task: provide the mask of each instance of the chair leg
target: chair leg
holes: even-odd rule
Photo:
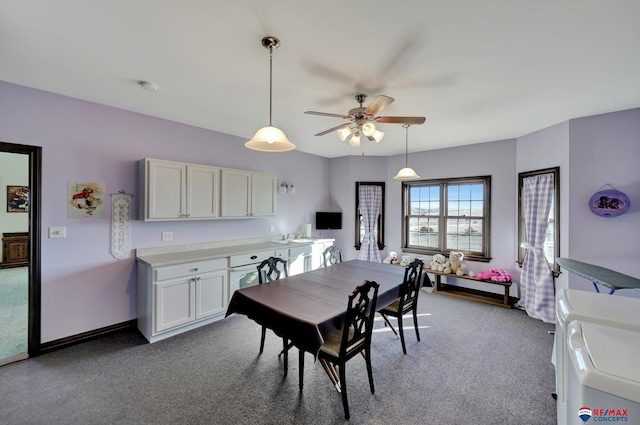
[[[261,336],[260,351],[258,352],[263,353],[264,346],[266,333],[266,328],[263,326],[262,325]]]
[[[325,371],[329,377],[334,386],[339,393],[341,392],[340,381],[339,383],[339,378],[335,370],[335,369],[331,363],[324,359],[320,359],[320,361]]]
[[[413,318],[415,330],[418,342],[419,340],[420,342],[420,337],[418,324],[417,313],[416,309],[414,307],[413,314]]]
[[[380,313],[380,314],[384,320],[386,326],[388,325],[396,336],[396,337],[400,337],[391,323],[388,319],[386,315],[382,313]]]
[[[406,354],[406,349],[404,336],[402,318],[402,314],[399,314],[398,317],[398,323],[399,331],[403,353]]]
[[[286,376],[288,371],[288,342],[286,338],[283,338],[283,354],[284,372],[284,376]]]
[[[340,378],[341,388],[341,392],[344,410],[345,415],[345,419],[348,420],[350,416],[348,404],[346,384],[346,362],[339,365]]]
[[[371,393],[374,394],[375,392],[372,370],[370,351],[370,347],[369,349],[363,350],[366,352],[365,357],[365,359],[367,367],[367,371],[370,385]]]
[[[299,388],[301,392],[303,388],[304,363],[304,352],[303,350],[299,350]]]

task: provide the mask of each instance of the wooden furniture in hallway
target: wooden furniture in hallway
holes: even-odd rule
[[[2,268],[7,268],[25,266],[29,265],[29,232],[15,232],[13,233],[3,233],[2,242],[3,242],[2,253],[2,262],[0,266]]]

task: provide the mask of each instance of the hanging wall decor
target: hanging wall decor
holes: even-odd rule
[[[614,217],[619,216],[627,212],[630,206],[630,201],[627,195],[615,189],[612,185],[607,184],[597,192],[592,195],[588,204],[591,211],[595,214],[602,217]],[[602,190],[605,186],[609,186],[611,189]]]
[[[29,186],[7,186],[7,212],[29,212]]]
[[[120,190],[117,194],[109,194],[112,198],[112,212],[111,235],[111,241],[112,255],[119,260],[126,258],[129,254],[131,250],[131,234],[130,230],[131,210],[131,198],[135,195],[127,194],[124,190]]]

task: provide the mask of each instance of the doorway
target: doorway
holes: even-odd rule
[[[41,269],[41,184],[42,162],[42,151],[41,147],[0,142],[0,152],[21,155],[25,155],[27,159],[28,175],[28,190],[29,194],[28,205],[27,232],[25,232],[28,239],[27,246],[28,266],[14,267],[14,273],[6,275],[8,280],[25,280],[28,288],[27,299],[27,321],[26,350],[11,356],[0,358],[0,365],[38,355],[40,351],[41,330],[40,321]],[[0,187],[0,196],[6,196],[4,187]]]

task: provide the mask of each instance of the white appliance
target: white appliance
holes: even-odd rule
[[[577,320],[569,323],[567,327],[568,335],[568,348],[569,362],[565,365],[567,369],[567,418],[565,423],[569,425],[589,423],[617,423],[640,424],[640,330],[632,330],[610,325]]]
[[[556,328],[554,346],[555,356],[557,407],[558,425],[568,424],[568,415],[574,415],[575,412],[568,411],[567,400],[568,396],[567,381],[569,366],[569,353],[567,348],[568,336],[568,325],[574,321],[579,321],[606,325],[621,328],[640,331],[640,299],[569,289],[560,289],[556,298]]]

